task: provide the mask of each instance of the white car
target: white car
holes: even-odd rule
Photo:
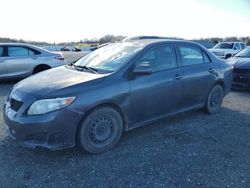
[[[240,51],[246,48],[246,44],[242,42],[221,42],[217,44],[212,48],[208,50],[212,51],[211,52],[220,58],[225,59],[227,59],[233,56]]]
[[[60,66],[65,64],[63,55],[60,53],[47,51],[47,50],[31,45],[26,44],[8,43],[0,43],[0,80],[10,79],[19,79],[24,78],[36,73],[55,67]]]

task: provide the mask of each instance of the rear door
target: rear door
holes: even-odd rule
[[[26,47],[20,46],[8,46],[7,52],[6,63],[7,68],[9,76],[14,77],[25,77],[31,75],[36,62],[36,58],[34,58],[34,52],[33,50]]]
[[[8,74],[7,69],[6,63],[5,60],[4,53],[5,51],[3,46],[0,46],[0,78],[3,78],[7,77]]]
[[[182,89],[181,74],[178,69],[176,55],[173,45],[159,45],[150,49],[141,56],[136,62],[136,66],[139,66],[143,64],[149,64],[152,68],[152,73],[149,75],[138,75],[132,80],[130,80],[131,111],[133,116],[134,124],[137,124],[163,116],[167,114],[173,113],[177,111],[180,107],[182,95]]]
[[[205,103],[209,91],[215,82],[218,75],[217,70],[216,64],[211,62],[211,60],[204,50],[198,46],[189,44],[180,44],[177,46],[181,64],[181,69],[183,73],[183,108],[187,109],[202,105]]]

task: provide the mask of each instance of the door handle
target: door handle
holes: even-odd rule
[[[178,74],[177,73],[174,77],[174,80],[181,80],[182,78],[182,76]]]
[[[208,71],[210,73],[214,73],[215,72],[213,68],[209,68]]]

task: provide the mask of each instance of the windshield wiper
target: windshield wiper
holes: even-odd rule
[[[91,72],[94,73],[98,73],[98,70],[92,67],[86,66],[87,65],[81,66],[83,65],[77,65],[73,64],[73,67],[76,69],[86,70]]]

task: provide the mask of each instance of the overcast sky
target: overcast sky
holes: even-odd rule
[[[29,40],[55,42],[78,41],[85,38],[99,38],[107,34],[122,35],[126,36],[145,35],[174,36],[189,39],[196,39],[202,37],[248,36],[250,36],[250,0],[0,0],[0,37],[6,37]]]

